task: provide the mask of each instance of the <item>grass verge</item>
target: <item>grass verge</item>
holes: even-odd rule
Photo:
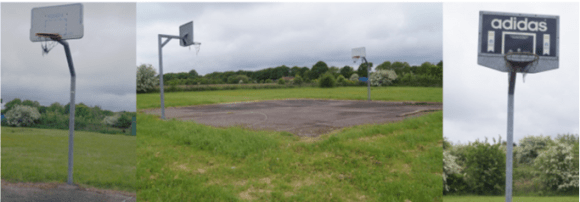
[[[271,201],[441,201],[442,185],[441,179],[442,169],[442,112],[435,112],[427,115],[389,124],[355,126],[314,138],[299,137],[286,132],[256,131],[248,130],[237,127],[223,128],[216,128],[199,124],[174,120],[162,121],[152,115],[138,114],[137,178],[139,191],[137,195],[139,201],[187,201],[193,199],[197,201],[244,201],[248,200]]]
[[[165,107],[189,106],[193,105],[210,104],[229,102],[264,100],[311,98],[312,99],[328,99],[351,100],[367,100],[367,87],[350,87],[326,88],[306,87],[304,88],[276,89],[249,89],[195,92],[177,92],[165,93]],[[372,100],[394,101],[414,101],[437,102],[442,102],[442,88],[430,87],[371,87],[371,96]],[[137,94],[137,109],[160,108],[160,97],[159,93],[150,93],[148,94]]]
[[[24,128],[9,127],[3,126],[1,130],[2,161],[1,168],[2,179],[11,182],[66,182],[68,165],[68,130]],[[136,136],[130,136],[110,135],[91,132],[75,131],[74,168],[74,183],[92,187],[128,191],[135,191],[136,152]]]

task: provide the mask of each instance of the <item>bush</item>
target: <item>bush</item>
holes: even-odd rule
[[[491,194],[498,195],[503,193],[505,188],[505,161],[506,157],[501,148],[501,140],[496,143],[494,139],[494,144],[487,143],[487,138],[485,142],[478,141],[469,144],[469,146],[465,148],[465,171],[464,169],[465,176],[465,180],[473,194],[481,195],[484,194]]]
[[[389,85],[393,83],[393,81],[397,79],[397,75],[394,70],[379,70],[375,72],[372,72],[370,76],[370,81],[372,86],[384,86]]]
[[[7,112],[5,116],[6,116],[7,122],[9,125],[21,127],[19,126],[30,126],[34,124],[41,116],[41,114],[39,113],[37,108],[28,106],[17,105]]]
[[[265,83],[273,83],[272,79],[267,79],[266,78]]]
[[[345,85],[345,81],[346,81],[345,77],[343,75],[339,75],[336,80],[338,84],[343,85]]]
[[[103,123],[110,126],[115,126],[113,125],[117,124],[118,120],[120,116],[120,114],[113,114],[115,115],[105,117],[103,120]]]
[[[301,78],[300,75],[296,75],[293,80],[293,83],[296,85],[301,85],[303,82],[302,76]]]
[[[333,75],[329,73],[326,73],[322,75],[319,81],[319,86],[323,88],[330,88],[335,87],[336,83],[336,81]]]
[[[281,85],[285,85],[286,83],[284,79],[280,78],[279,80],[278,78],[277,84]]]
[[[132,122],[132,118],[130,114],[126,113],[122,113],[117,122],[114,126],[120,128],[127,128],[131,126]]]
[[[150,65],[141,64],[137,69],[137,81],[136,88],[137,92],[148,92],[152,90],[157,86],[159,85],[159,81],[158,77],[154,76],[157,74],[154,68],[149,64]]]
[[[450,188],[447,182],[448,176],[456,174],[460,174],[462,168],[456,163],[456,157],[449,153],[449,151],[443,151],[443,174],[444,192],[449,192]],[[457,187],[456,189],[452,191],[457,191]]]
[[[359,78],[359,75],[357,73],[353,73],[350,77],[349,81],[350,80],[351,81],[358,82]]]
[[[558,141],[553,144],[549,145],[547,149],[540,152],[534,162],[534,165],[538,171],[542,183],[549,189],[555,191],[563,191],[578,190],[579,184],[579,173],[577,165],[574,158],[578,151],[574,151],[576,147],[572,144],[568,144],[563,141]]]
[[[532,165],[535,159],[542,149],[543,151],[549,144],[553,143],[549,136],[544,137],[542,136],[527,136],[519,140],[519,145],[516,150],[514,147],[514,151],[517,161],[520,163]]]

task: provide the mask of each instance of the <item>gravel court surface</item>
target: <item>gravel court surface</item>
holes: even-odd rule
[[[1,201],[8,202],[16,201],[21,202],[52,202],[56,201],[67,202],[94,202],[136,202],[136,197],[135,193],[124,192],[120,191],[108,190],[92,188],[83,188],[81,187],[68,185],[64,183],[9,183],[2,180],[1,197]]]
[[[286,131],[301,136],[308,136],[312,137],[327,133],[341,128],[365,124],[375,124],[399,121],[407,117],[420,115],[432,111],[442,110],[442,103],[408,102],[366,101],[336,100],[319,100],[298,99],[294,100],[278,100],[219,104],[183,107],[171,107],[165,109],[165,114],[168,119],[174,118],[187,121],[194,121],[198,123],[219,127],[240,126],[258,130],[265,130]],[[160,115],[160,109],[142,110],[146,113]]]

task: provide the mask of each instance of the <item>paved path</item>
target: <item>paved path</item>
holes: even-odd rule
[[[198,106],[165,108],[166,117],[184,120],[191,120],[203,124],[220,127],[238,125],[259,130],[287,131],[300,136],[316,136],[330,132],[334,130],[355,125],[384,123],[403,120],[404,118],[442,109],[442,103],[420,103],[398,102],[372,101],[327,100],[296,99],[298,100],[280,100],[253,102],[220,104]],[[147,113],[160,115],[160,109],[144,110]]]

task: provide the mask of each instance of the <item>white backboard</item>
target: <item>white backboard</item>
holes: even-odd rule
[[[180,46],[189,46],[193,44],[194,44],[193,37],[193,21],[191,21],[189,22],[184,24],[180,26]]]
[[[51,39],[36,36],[37,33],[50,33],[59,34],[62,39],[79,39],[83,37],[83,32],[84,28],[83,23],[83,5],[79,3],[73,4],[53,6],[33,8],[31,12],[31,18],[30,41],[35,42],[45,41]]]
[[[353,59],[356,57],[366,57],[366,54],[365,47],[360,47],[358,48],[353,48],[352,51],[352,55]]]

